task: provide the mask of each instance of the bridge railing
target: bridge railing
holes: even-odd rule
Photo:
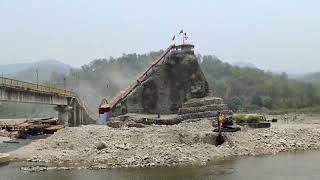
[[[90,118],[95,121],[98,117],[98,114],[93,112],[92,110],[91,112],[91,109],[87,107],[87,106],[84,102],[80,97],[81,96],[75,96],[75,98],[78,102],[81,107],[83,107],[83,108],[87,113]]]
[[[55,94],[62,96],[69,97],[74,97],[78,96],[74,92],[63,89],[46,86],[38,84],[21,81],[9,78],[1,77],[0,78],[0,86],[4,86],[12,88],[20,89],[25,90],[38,92],[42,93]]]

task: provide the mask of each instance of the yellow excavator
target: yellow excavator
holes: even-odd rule
[[[218,112],[216,117],[216,121],[213,121],[213,127],[217,127],[214,130],[214,132],[235,132],[241,130],[239,127],[235,127],[234,124],[234,120],[233,122],[232,116],[226,114],[222,112]]]
[[[232,116],[226,116],[225,113],[221,112],[218,112],[216,119],[217,121],[217,128],[216,128],[212,131],[217,132],[218,132],[218,136],[216,138],[216,144],[217,146],[223,144],[225,140],[224,139],[222,132],[234,132],[239,131],[242,129],[239,127],[233,127],[234,123],[233,124]],[[214,123],[213,126],[215,126]]]

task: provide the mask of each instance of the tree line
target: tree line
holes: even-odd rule
[[[257,68],[241,68],[222,61],[216,57],[211,55],[204,55],[206,56],[197,55],[199,63],[212,91],[215,96],[223,97],[230,108],[235,111],[251,111],[258,110],[262,108],[266,108],[271,110],[278,109],[299,108],[312,107],[320,105],[320,91],[319,87],[311,83],[292,79],[289,79],[287,73],[275,74],[271,72],[267,72]],[[130,82],[136,78],[153,60],[161,54],[161,51],[141,55],[137,54],[125,54],[118,58],[97,59],[77,70],[72,70],[67,78],[69,85],[81,95],[87,99],[84,100],[92,106],[96,108],[102,97],[105,97],[109,99]],[[94,97],[90,94],[94,93]]]
[[[215,96],[222,97],[228,105],[233,111],[253,111],[266,108],[271,110],[286,109],[296,109],[310,107],[315,107],[320,105],[320,86],[313,83],[298,80],[290,79],[286,73],[276,74],[255,68],[241,68],[222,61],[212,55],[197,55],[200,66],[209,84],[209,87]],[[77,92],[92,111],[96,111],[102,98],[109,99],[127,85],[130,81],[135,80],[139,74],[163,52],[161,51],[144,54],[124,54],[117,58],[109,57],[111,58],[97,59],[86,65],[84,65],[79,69],[72,69],[66,76],[56,72],[52,73],[49,80],[45,83],[57,87],[70,89]],[[39,107],[35,105],[25,107],[25,105],[2,103],[0,106],[0,117],[21,117],[21,114],[32,117],[43,116],[43,113]],[[53,114],[54,111],[48,107],[43,107],[44,110]]]

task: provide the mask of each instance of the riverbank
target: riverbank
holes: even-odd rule
[[[83,169],[79,170],[78,168],[66,171],[57,169],[49,171],[37,173],[30,173],[19,170],[25,163],[21,162],[11,163],[9,165],[0,167],[0,179],[11,180],[43,180],[71,179],[82,180],[107,180],[139,180],[143,179],[162,180],[206,180],[210,179],[233,180],[257,180],[257,176],[261,180],[274,180],[278,179],[285,180],[299,179],[308,180],[316,180],[320,179],[320,167],[314,165],[319,163],[320,157],[320,151],[305,151],[303,152],[291,152],[279,153],[274,156],[270,155],[262,156],[238,157],[227,160],[209,163],[205,166],[198,166],[194,165],[186,166],[162,167],[144,168],[121,168],[101,170],[100,171]]]
[[[169,126],[152,126],[144,128],[122,128],[116,129],[104,126],[90,125],[80,127],[66,128],[45,139],[36,140],[14,151],[10,152],[11,157],[27,160],[33,162],[39,162],[58,167],[65,166],[70,166],[93,169],[98,169],[120,167],[137,167],[160,166],[167,166],[193,164],[198,164],[203,165],[210,161],[218,160],[228,158],[235,156],[250,156],[268,154],[275,154],[279,152],[289,151],[319,149],[320,147],[320,125],[316,124],[272,124],[271,129],[243,129],[242,131],[234,133],[225,133],[227,141],[222,146],[216,147],[214,144],[214,140],[217,134],[212,131],[211,121],[207,120],[197,122],[185,123]]]

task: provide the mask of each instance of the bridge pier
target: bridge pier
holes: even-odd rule
[[[69,126],[70,124],[69,119],[70,121],[70,113],[72,109],[72,107],[63,105],[59,105],[55,107],[55,110],[58,111],[58,124],[64,125],[65,126]]]
[[[72,124],[73,126],[77,126],[77,118],[78,120],[77,115],[77,107],[76,103],[73,103],[73,120]]]
[[[55,107],[55,110],[58,111],[58,120],[59,124],[66,126],[78,126],[82,124],[84,124],[84,112],[82,108],[80,107],[75,103],[71,104],[73,105],[65,106],[59,105]]]
[[[80,125],[83,124],[83,110],[81,107],[79,110],[79,123]]]
[[[86,110],[77,102],[71,102],[70,106],[69,104],[70,110],[70,115],[68,119],[69,119],[69,126],[78,126],[84,124],[92,123],[92,120],[91,122],[90,118],[86,112]]]

